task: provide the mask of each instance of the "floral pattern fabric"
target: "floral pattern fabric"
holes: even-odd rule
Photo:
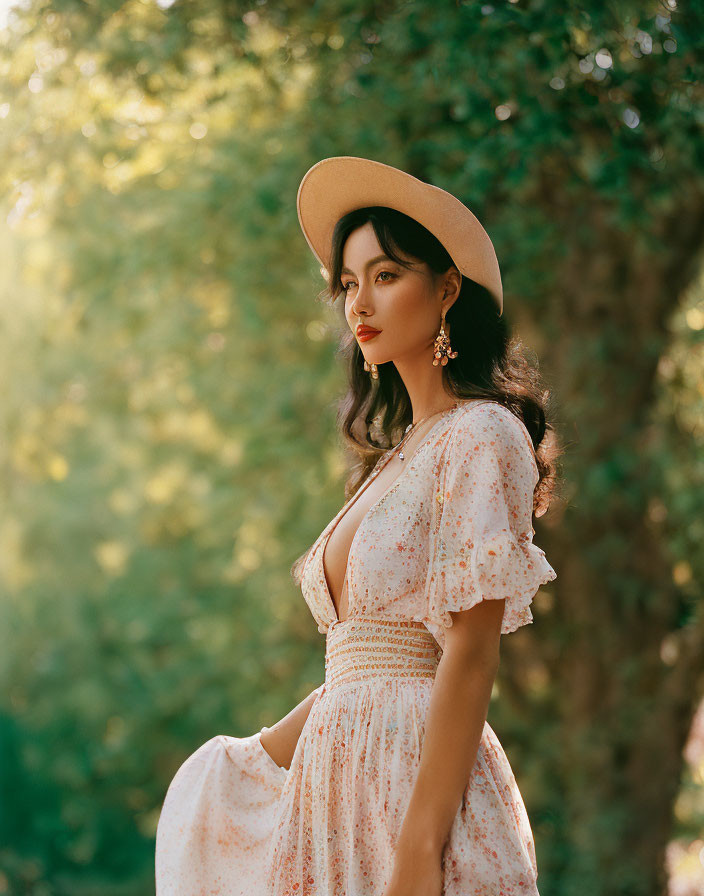
[[[458,404],[431,427],[390,486],[365,514],[351,542],[347,567],[348,613],[340,622],[326,582],[322,558],[325,544],[342,516],[394,453],[385,454],[362,486],[323,531],[308,553],[299,581],[303,596],[326,641],[326,673],[298,742],[289,770],[278,767],[260,744],[259,733],[240,739],[221,734],[207,742],[182,765],[169,787],[159,821],[156,856],[157,896],[237,896],[382,896],[393,867],[394,848],[417,773],[435,672],[442,656],[452,612],[468,609],[483,599],[505,599],[502,634],[534,621],[529,606],[540,585],[557,578],[543,551],[532,542],[532,497],[538,474],[529,434],[520,420],[495,401],[475,400]],[[444,896],[537,896],[537,871],[531,827],[511,766],[493,729],[485,722],[478,753],[443,853]]]

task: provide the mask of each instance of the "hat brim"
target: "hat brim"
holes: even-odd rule
[[[322,266],[329,272],[333,231],[338,220],[350,211],[367,206],[385,206],[398,210],[419,222],[441,242],[461,273],[488,289],[497,302],[500,315],[503,309],[503,290],[497,257],[491,240],[476,216],[452,194],[438,187],[424,182],[401,170],[374,160],[350,156],[338,156],[321,160],[309,169],[299,185],[296,204],[299,222],[307,243]]]

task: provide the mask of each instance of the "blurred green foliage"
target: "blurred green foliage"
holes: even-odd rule
[[[613,4],[362,2],[40,2],[12,13],[0,38],[0,136],[3,226],[0,235],[1,410],[0,653],[0,893],[68,896],[152,893],[154,832],[167,784],[185,757],[217,732],[244,736],[280,717],[322,681],[324,645],[288,569],[341,505],[344,462],[335,435],[335,400],[345,387],[334,353],[339,316],[314,300],[323,283],[296,222],[295,195],[301,176],[318,159],[342,153],[377,158],[440,185],[464,199],[486,225],[497,248],[506,292],[506,314],[538,353],[558,396],[569,500],[537,535],[561,578],[536,599],[536,629],[508,639],[491,717],[517,772],[535,830],[543,895],[653,894],[680,782],[682,739],[702,687],[701,616],[704,407],[704,306],[697,271],[704,214],[701,120],[702,3]],[[700,770],[693,771],[677,820],[683,835],[704,823]]]

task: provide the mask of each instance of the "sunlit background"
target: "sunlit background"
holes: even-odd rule
[[[0,894],[136,896],[153,892],[154,835],[167,785],[184,759],[216,733],[244,736],[276,721],[323,680],[324,642],[288,570],[341,506],[347,458],[336,432],[336,402],[347,386],[335,352],[342,317],[316,299],[324,283],[297,224],[294,198],[303,173],[318,159],[347,153],[382,160],[454,192],[480,217],[497,248],[505,290],[505,316],[535,354],[554,397],[553,422],[565,447],[562,496],[536,524],[536,538],[559,575],[535,597],[535,623],[502,640],[502,664],[488,716],[513,766],[535,832],[541,896],[701,896],[704,891],[704,526],[704,296],[701,266],[704,201],[702,158],[702,3],[546,4],[542,2],[266,2],[0,2],[0,383],[0,632]]]

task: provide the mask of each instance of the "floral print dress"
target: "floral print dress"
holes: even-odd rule
[[[345,512],[395,453],[390,450],[318,538],[307,555],[300,581],[303,597],[326,640],[325,677],[301,733],[289,770],[278,766],[260,744],[260,731],[245,738],[216,735],[185,761],[169,786],[159,820],[156,849],[156,896],[382,896],[393,869],[394,850],[418,770],[433,683],[453,611],[467,610],[483,599],[505,599],[502,634],[533,621],[530,604],[539,586],[557,578],[543,551],[533,543],[532,508],[538,473],[530,437],[522,422],[498,402],[476,399],[457,403],[429,429],[390,486],[365,514],[351,542],[345,579],[348,595],[348,617],[339,620],[322,565],[325,544]],[[538,896],[536,859],[531,827],[511,766],[493,729],[485,722],[479,749],[443,853],[444,896]]]

